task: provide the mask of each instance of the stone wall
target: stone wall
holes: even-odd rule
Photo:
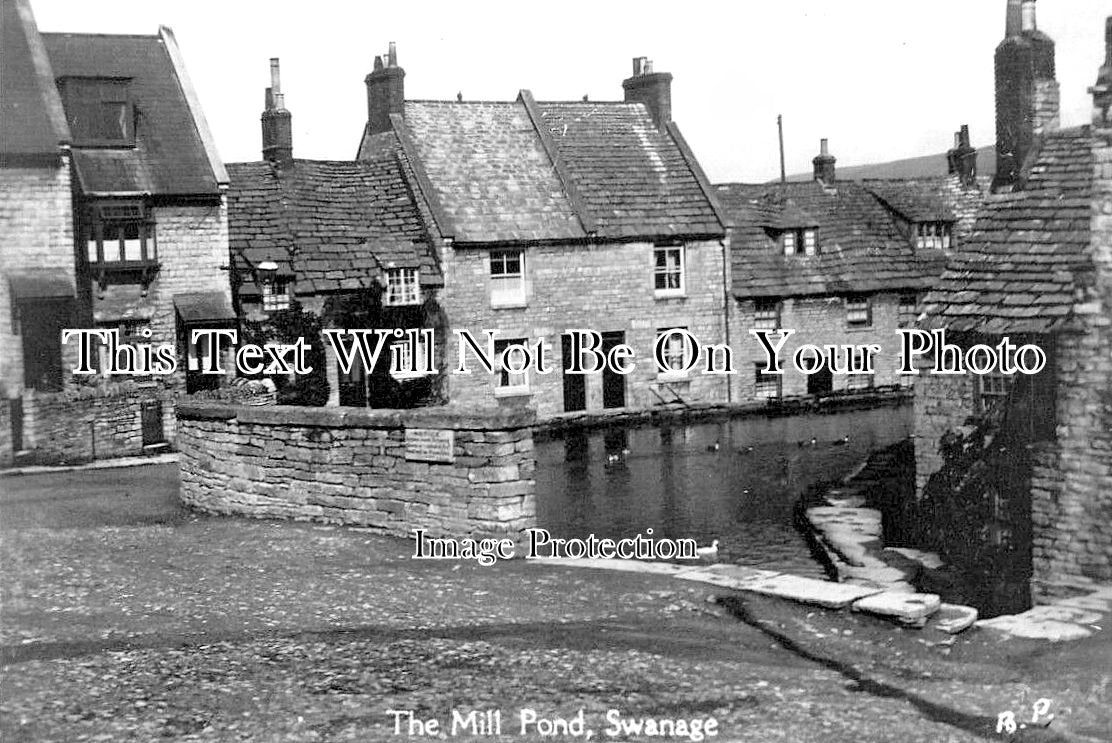
[[[11,415],[10,404],[8,400],[0,398],[0,468],[12,465],[14,455],[11,426]]]
[[[143,454],[142,406],[146,402],[157,402],[161,405],[163,434],[166,440],[172,439],[175,420],[172,400],[160,387],[123,384],[98,387],[75,387],[62,392],[49,393],[27,390],[23,397],[23,441],[26,460],[36,464],[68,464],[106,458]]]
[[[448,376],[449,398],[453,403],[488,406],[532,406],[542,418],[564,412],[561,335],[566,329],[581,328],[602,332],[621,331],[636,354],[636,368],[625,378],[626,408],[650,408],[678,397],[689,402],[726,402],[729,378],[691,372],[686,380],[672,382],[659,378],[651,350],[660,328],[685,327],[706,345],[727,343],[723,246],[717,241],[687,243],[685,247],[685,293],[683,297],[657,298],[654,292],[653,244],[641,243],[529,247],[525,252],[526,307],[492,309],[488,250],[449,247],[442,250],[442,267],[446,285],[453,288],[440,296],[450,329],[467,329],[480,338],[483,329],[498,329],[500,338],[544,339],[553,371],[547,375],[530,374],[528,395],[499,398],[494,377],[486,372]],[[586,375],[586,410],[596,411],[603,409],[601,373]],[[447,356],[454,364],[458,349],[454,336],[448,339]]]
[[[14,332],[12,313],[13,306],[7,278],[14,273],[42,273],[54,278],[66,278],[72,285],[74,278],[74,241],[71,202],[70,169],[68,159],[62,158],[56,165],[40,167],[0,167],[0,233],[3,237],[3,247],[0,251],[0,397],[19,397],[24,386],[22,336]]]
[[[184,503],[208,512],[266,518],[286,518],[368,526],[396,536],[408,536],[413,528],[427,528],[432,535],[459,537],[485,535],[514,536],[535,523],[533,417],[529,412],[500,411],[478,414],[456,407],[403,410],[375,410],[354,408],[250,407],[191,402],[179,405],[178,447],[180,451],[181,496]],[[420,434],[441,439],[451,438],[450,448],[434,444],[432,453],[419,453],[415,441]],[[440,461],[449,450],[453,461]]]
[[[871,295],[871,326],[862,328],[848,327],[846,320],[845,298],[838,296],[788,298],[781,302],[780,327],[797,331],[784,344],[780,357],[785,363],[781,383],[782,397],[807,395],[808,376],[794,368],[791,355],[802,345],[854,345],[877,344],[882,348],[874,357],[875,375],[860,377],[860,384],[874,387],[912,384],[913,378],[898,374],[899,358],[899,337],[895,332],[901,325],[898,293],[879,293]],[[758,328],[754,300],[739,300],[737,304],[737,327],[731,330],[737,374],[736,400],[747,401],[756,399],[756,364],[765,362],[766,354],[757,338],[749,334],[749,329]],[[845,392],[850,384],[849,375],[835,374],[833,380],[833,392]],[[780,337],[774,334],[769,339],[775,345]],[[905,326],[908,318],[903,318]]]
[[[178,343],[176,311],[173,302],[174,295],[198,292],[223,292],[231,305],[231,292],[227,267],[229,258],[226,203],[222,196],[220,202],[200,205],[163,205],[153,208],[160,266],[156,279],[151,285],[146,302],[154,310],[149,323],[153,334],[149,342],[169,344],[178,348],[179,367],[175,374],[161,378],[162,382],[175,389],[183,389],[186,369],[185,352]]]
[[[969,418],[975,414],[975,379],[967,375],[940,375],[920,373],[914,384],[914,433],[916,477],[916,493],[920,495],[930,477],[941,469],[944,461],[939,449],[940,440],[946,432],[963,428]]]

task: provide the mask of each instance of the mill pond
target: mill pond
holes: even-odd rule
[[[721,556],[731,562],[819,577],[823,568],[812,557],[806,541],[794,526],[794,508],[800,496],[809,488],[843,478],[875,451],[911,436],[911,406],[777,417],[749,416],[714,422],[626,425],[584,430],[566,430],[538,438],[536,445],[537,524],[559,537],[631,538],[652,528],[655,538],[695,538],[701,546],[717,539],[729,547]]]

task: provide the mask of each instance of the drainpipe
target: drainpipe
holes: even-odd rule
[[[731,299],[730,294],[729,251],[727,247],[727,240],[720,240],[719,243],[722,248],[723,262],[724,312],[724,327],[726,346],[731,349],[731,358],[733,349],[732,350],[730,327],[730,319]],[[734,375],[726,374],[724,378],[727,386],[727,403],[731,404],[733,400],[733,379]]]

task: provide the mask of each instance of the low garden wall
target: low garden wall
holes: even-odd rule
[[[535,523],[533,413],[526,411],[475,412],[448,407],[395,410],[279,406],[251,407],[215,403],[183,402],[178,405],[177,445],[180,452],[181,498],[187,505],[207,512],[318,521],[368,526],[396,536],[409,536],[415,528],[425,528],[431,536],[514,536]]]

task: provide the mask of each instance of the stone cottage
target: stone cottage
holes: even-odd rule
[[[189,329],[234,324],[227,268],[226,174],[214,146],[172,32],[163,26],[156,35],[39,33],[26,0],[4,0],[3,186],[4,276],[0,282],[1,334],[0,376],[11,417],[5,427],[13,451],[28,450],[34,458],[71,459],[135,452],[172,436],[174,395],[213,385],[214,379],[197,374],[206,350],[188,347]],[[117,331],[120,345],[168,345],[175,349],[177,369],[173,374],[105,378],[110,349],[104,344],[93,354],[97,375],[75,377],[76,343],[63,348],[59,332],[66,327]]]
[[[448,399],[467,405],[533,407],[543,417],[569,412],[651,408],[657,405],[728,401],[728,377],[703,374],[688,368],[694,354],[693,336],[702,345],[727,343],[725,306],[729,283],[725,228],[711,188],[671,117],[671,74],[654,72],[648,59],[634,59],[633,75],[623,82],[624,101],[539,102],[525,89],[513,101],[405,101],[403,71],[392,48],[367,77],[368,121],[357,157],[371,160],[384,151],[401,152],[443,276],[440,304],[450,330],[467,330],[494,361],[492,374],[479,367],[473,349],[463,347],[470,374],[446,374]],[[574,329],[596,331],[599,348],[607,353],[626,343],[636,355],[633,370],[623,375],[609,368],[589,374],[564,374],[574,356]],[[446,353],[454,372],[460,348],[452,335]],[[534,366],[521,372],[524,354],[508,348],[532,348]],[[535,359],[543,352],[549,372],[539,372]],[[654,363],[654,345],[658,345],[662,364]]]
[[[441,314],[435,296],[443,281],[429,243],[429,237],[410,190],[400,152],[388,149],[358,161],[320,161],[293,158],[292,113],[285,108],[277,59],[271,59],[272,78],[262,119],[263,161],[229,164],[229,230],[237,304],[248,336],[255,327],[255,340],[292,340],[281,335],[301,335],[321,353],[314,355],[319,374],[311,379],[276,380],[285,387],[279,400],[307,404],[384,407],[407,407],[434,399],[440,393],[434,376],[412,372],[389,373],[389,347],[412,348],[393,338],[368,376],[360,363],[344,374],[321,330],[396,328],[438,330]]]
[[[1058,88],[1054,76],[1054,43],[1037,28],[1033,1],[1009,3],[1005,38],[996,49],[998,158],[995,192],[979,212],[973,233],[951,258],[936,290],[927,297],[925,328],[946,330],[947,340],[967,351],[977,344],[996,346],[1005,336],[1015,344],[1030,343],[1046,351],[1047,365],[1039,374],[1010,373],[1000,365],[985,375],[923,375],[916,383],[916,461],[920,511],[937,545],[978,568],[1009,572],[1020,586],[1014,600],[1020,604],[1087,583],[1112,579],[1112,340],[1112,18],[1106,28],[1106,58],[1092,92],[1094,105],[1091,126],[1058,130]]]
[[[970,145],[968,127],[962,127],[948,156],[949,176],[899,180],[840,181],[836,175],[836,161],[824,139],[815,160],[812,181],[762,185],[726,184],[715,186],[729,223],[732,279],[731,336],[739,371],[735,398],[742,401],[850,392],[910,384],[911,377],[898,374],[899,337],[895,330],[914,325],[922,298],[940,274],[947,256],[969,233],[973,213],[983,194],[977,178],[975,150]],[[786,362],[781,373],[768,373],[766,348],[750,331],[762,331],[773,346],[781,342],[780,328],[796,331],[784,341],[780,355]],[[837,347],[814,362],[814,373],[805,373],[790,360],[804,344]],[[881,349],[870,355],[863,347],[872,344]]]

